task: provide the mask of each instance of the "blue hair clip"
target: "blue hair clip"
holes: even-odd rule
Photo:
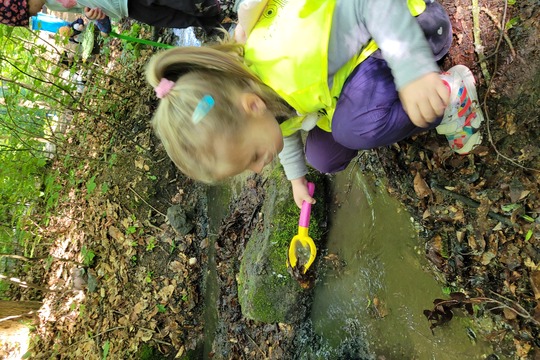
[[[210,95],[204,95],[196,107],[192,116],[192,121],[194,124],[198,124],[209,112],[214,106],[215,102],[212,96]]]

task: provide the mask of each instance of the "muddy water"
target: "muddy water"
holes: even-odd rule
[[[304,357],[311,359],[336,358],[337,354],[347,354],[343,347],[359,342],[364,343],[368,354],[387,359],[435,359],[439,360],[472,359],[483,359],[492,351],[486,343],[478,342],[474,344],[468,335],[468,320],[465,316],[454,318],[448,326],[436,328],[433,336],[422,310],[431,308],[433,299],[444,297],[441,286],[426,269],[428,265],[423,254],[423,248],[409,216],[400,204],[388,195],[381,185],[376,185],[356,171],[346,170],[333,179],[333,199],[331,221],[326,247],[328,254],[337,255],[337,260],[321,274],[315,288],[311,317],[312,332],[320,336],[319,349]]]
[[[205,275],[204,288],[205,299],[204,322],[205,320],[204,337],[204,350],[202,353],[201,358],[207,359],[206,354],[212,353],[212,345],[218,324],[218,311],[217,306],[219,293],[218,288],[218,277],[216,267],[216,256],[215,243],[222,219],[227,215],[228,208],[227,207],[231,197],[231,188],[227,186],[213,186],[208,188],[207,194],[208,200],[208,245],[207,249],[208,261],[208,267]]]

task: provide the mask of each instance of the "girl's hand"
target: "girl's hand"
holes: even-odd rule
[[[86,17],[90,20],[101,20],[105,18],[107,16],[106,15],[101,9],[97,8],[92,9],[88,7],[85,7],[84,9],[84,13]]]
[[[315,204],[315,199],[310,196],[308,190],[307,185],[307,181],[305,177],[301,177],[296,179],[291,180],[293,195],[295,202],[300,209],[304,200],[312,204]]]
[[[444,84],[437,73],[429,73],[403,87],[399,93],[400,98],[404,109],[415,126],[424,128],[429,126],[436,118],[444,114],[444,111],[449,102],[450,93],[448,88]]]

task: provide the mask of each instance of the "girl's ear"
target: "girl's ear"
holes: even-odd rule
[[[240,96],[240,102],[241,106],[248,116],[258,115],[262,115],[267,109],[267,107],[263,100],[257,95],[253,93],[242,93]]]

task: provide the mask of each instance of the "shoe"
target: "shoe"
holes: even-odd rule
[[[484,119],[481,109],[479,107],[475,80],[473,74],[466,66],[460,65],[456,65],[447,71],[441,74],[441,78],[450,91],[450,103],[447,107],[440,125],[436,127],[437,132],[446,136],[450,146],[456,153],[464,155],[467,154],[483,140],[479,129]]]

